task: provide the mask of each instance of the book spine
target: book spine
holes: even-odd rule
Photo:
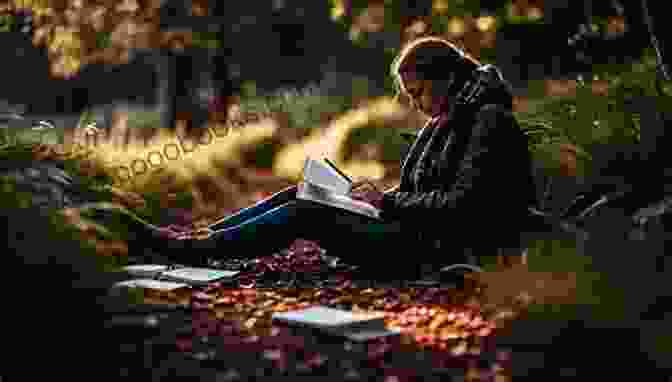
[[[349,204],[334,198],[329,197],[329,193],[315,193],[307,188],[304,188],[297,193],[297,199],[307,200],[336,208],[345,210],[372,218],[376,219],[380,219],[380,212],[372,207],[371,209],[362,208],[354,204]],[[319,187],[314,185],[311,187]]]

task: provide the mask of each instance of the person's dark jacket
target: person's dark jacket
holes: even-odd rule
[[[447,112],[429,121],[417,137],[402,164],[401,182],[397,191],[385,193],[382,206],[382,218],[400,220],[404,226],[417,233],[420,240],[442,248],[479,248],[483,242],[489,248],[510,248],[516,245],[528,207],[536,203],[531,161],[526,138],[512,114],[512,94],[498,69],[490,65],[479,68],[464,86]]]

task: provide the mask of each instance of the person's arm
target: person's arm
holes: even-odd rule
[[[489,107],[479,111],[471,140],[458,171],[458,179],[450,189],[438,189],[428,192],[407,192],[395,191],[384,194],[382,204],[383,213],[390,217],[398,217],[417,214],[424,217],[429,217],[428,213],[433,213],[437,211],[448,212],[453,216],[471,212],[475,206],[485,207],[489,200],[494,200],[499,192],[494,186],[507,179],[501,170],[506,167],[506,156],[502,155],[502,147],[508,144],[497,138],[500,124],[513,124],[512,117],[508,112]]]

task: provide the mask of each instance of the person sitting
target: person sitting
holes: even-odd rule
[[[436,37],[423,37],[406,44],[392,63],[391,73],[399,90],[398,98],[429,117],[403,160],[399,187],[381,192],[369,178],[355,182],[351,196],[381,209],[381,219],[377,220],[339,209],[296,198],[297,186],[290,187],[235,214],[222,219],[201,230],[202,237],[184,235],[185,247],[211,257],[248,257],[269,254],[286,247],[297,238],[315,241],[331,254],[356,265],[378,265],[385,261],[390,265],[405,259],[406,263],[450,264],[464,261],[466,255],[476,256],[495,255],[500,248],[516,248],[528,207],[536,203],[531,161],[526,138],[512,114],[513,96],[499,69],[492,65],[483,65],[447,40]]]

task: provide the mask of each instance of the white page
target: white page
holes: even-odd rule
[[[304,181],[300,186],[297,195],[297,199],[307,200],[367,216],[376,219],[380,219],[380,210],[370,204],[363,201],[353,199],[347,195],[339,194]]]
[[[345,179],[327,164],[321,161],[308,158],[305,164],[303,177],[304,181],[320,187],[322,187],[336,193],[344,195],[349,193],[351,188],[351,184],[348,179]]]
[[[162,277],[188,282],[209,282],[221,279],[234,277],[240,272],[236,271],[228,271],[205,268],[197,268],[185,267],[162,273]]]
[[[138,288],[143,288],[164,291],[170,291],[186,287],[189,285],[183,283],[179,283],[164,281],[159,281],[151,279],[136,279],[134,280],[128,280],[117,283],[113,286],[117,287]]]
[[[273,314],[272,318],[280,321],[299,323],[319,327],[341,327],[364,322],[379,322],[383,320],[383,315],[380,313],[359,313],[319,306],[293,311],[277,313]]]
[[[168,266],[164,265],[144,264],[139,265],[132,265],[123,267],[124,271],[134,276],[149,277],[153,277],[163,272],[168,270]]]

